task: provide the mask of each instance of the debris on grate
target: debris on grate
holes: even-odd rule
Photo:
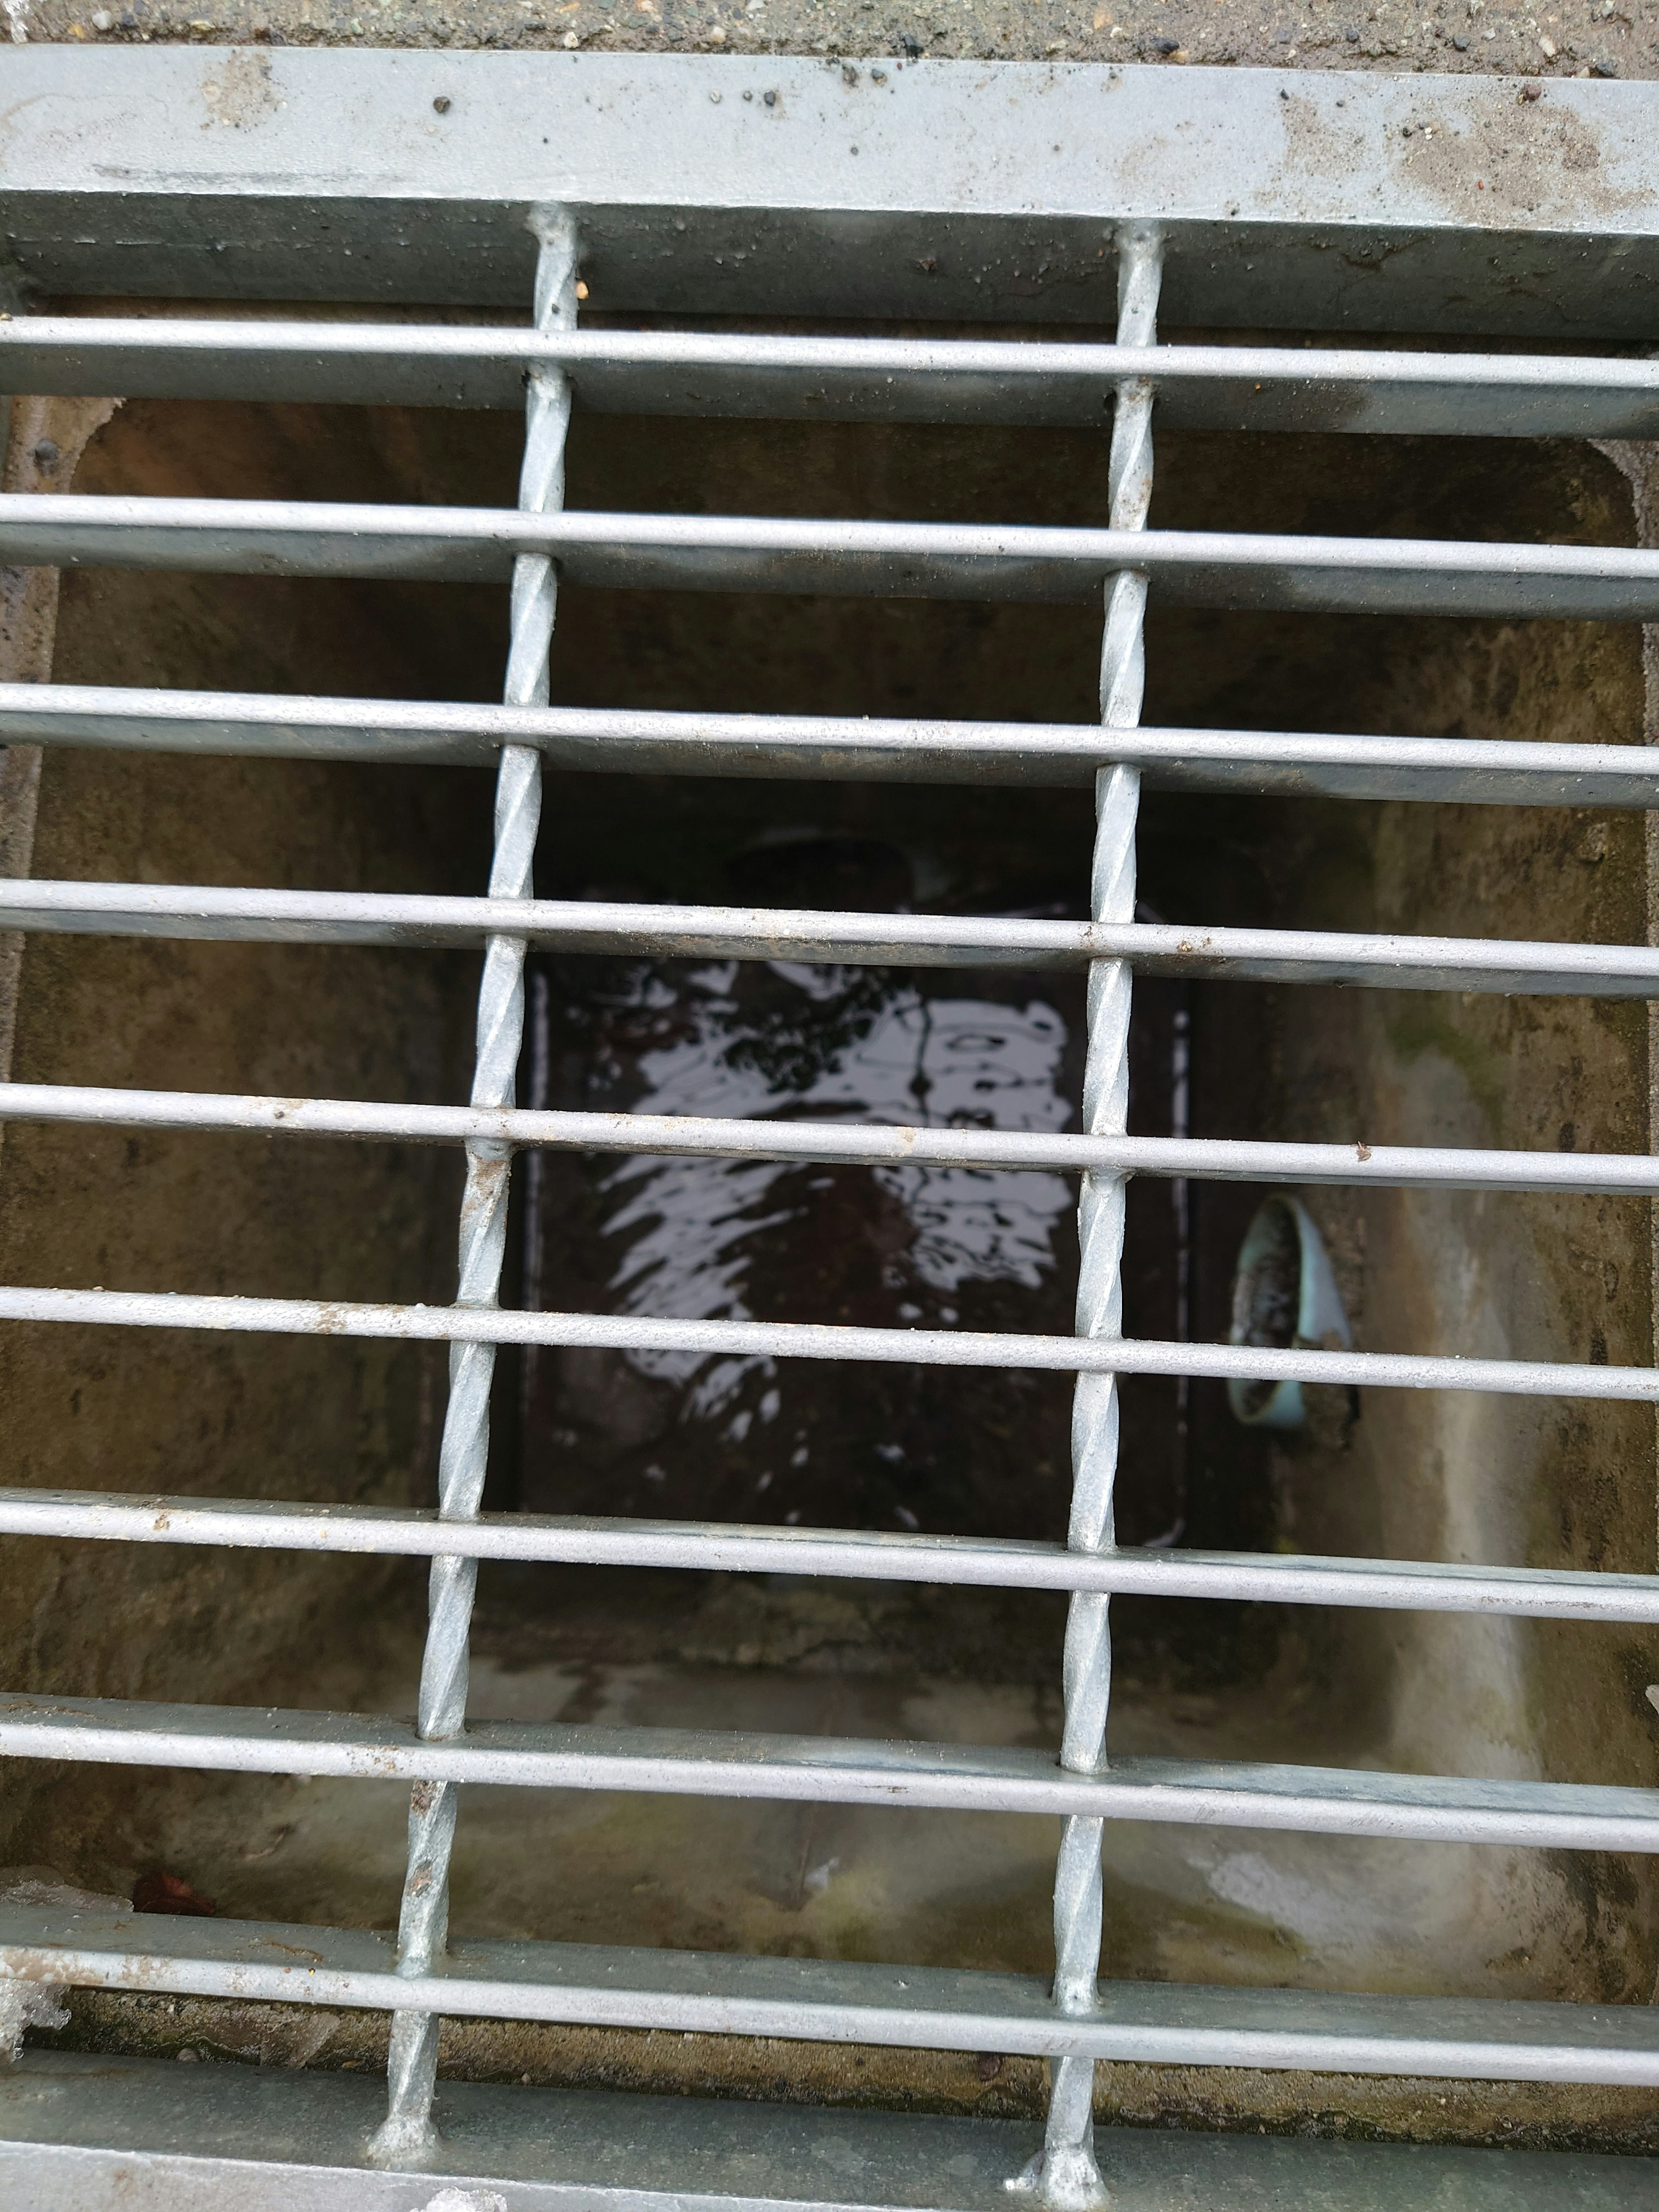
[[[33,1865],[0,1869],[0,1905],[51,1911],[77,1911],[126,1915],[135,1908],[126,1899],[112,1894],[91,1891],[64,1881],[53,1869]]]
[[[69,2024],[70,2014],[61,2001],[66,1993],[61,1985],[8,1981],[0,1985],[0,2057],[9,2061],[18,2057],[25,2033],[30,2027],[58,2031]]]
[[[50,1911],[92,1911],[130,1915],[133,1906],[119,1897],[88,1891],[63,1881],[53,1869],[30,1865],[0,1869],[0,1911],[8,1907]],[[16,2059],[27,2029],[33,2027],[58,2030],[68,2026],[70,2015],[63,2001],[67,1992],[62,1985],[9,1978],[0,1979],[0,2060]]]

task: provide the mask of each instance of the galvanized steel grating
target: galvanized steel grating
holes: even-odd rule
[[[1655,1624],[1659,1577],[1455,1564],[1118,1548],[1113,1536],[1121,1374],[1300,1379],[1385,1388],[1659,1401],[1653,1366],[1136,1340],[1122,1335],[1123,1206],[1130,1176],[1653,1196],[1659,1167],[1650,1156],[1135,1137],[1127,1128],[1131,995],[1137,974],[1650,1000],[1659,963],[1651,946],[1190,927],[1136,918],[1137,809],[1147,788],[1648,810],[1659,787],[1628,748],[1141,726],[1146,604],[1659,622],[1659,551],[1459,542],[1148,531],[1154,425],[1640,438],[1659,428],[1659,363],[1608,356],[1158,344],[1160,293],[1217,310],[1284,281],[1342,321],[1326,234],[1395,220],[1376,194],[1358,214],[1316,173],[1260,185],[1253,214],[1182,203],[1170,170],[1138,186],[1091,179],[1072,228],[1108,241],[1118,291],[1116,343],[579,330],[577,268],[615,266],[618,296],[673,308],[731,226],[728,155],[699,127],[679,199],[642,206],[636,157],[600,136],[553,191],[507,207],[493,160],[356,146],[324,96],[364,78],[393,106],[427,79],[409,57],[283,56],[294,141],[179,184],[130,115],[90,123],[112,57],[29,53],[55,128],[112,129],[120,185],[70,183],[46,127],[0,168],[13,255],[48,292],[184,291],[310,297],[285,255],[333,223],[371,248],[360,291],[330,262],[337,298],[467,299],[478,276],[453,258],[470,210],[532,312],[529,329],[20,315],[0,325],[0,385],[11,389],[527,408],[517,511],[30,495],[0,497],[0,557],[12,563],[507,582],[511,647],[501,708],[47,685],[0,685],[5,742],[246,757],[498,763],[493,866],[482,898],[72,882],[0,881],[0,921],[30,932],[483,949],[474,1086],[465,1108],[6,1084],[0,1117],[125,1128],[427,1141],[465,1149],[458,1292],[448,1308],[92,1290],[0,1288],[5,1321],[436,1340],[451,1347],[436,1512],[4,1490],[0,1528],[11,1534],[429,1557],[432,1602],[416,1720],[0,1695],[0,1753],[29,1758],[399,1778],[413,1784],[399,1936],[5,1911],[0,1947],[6,1972],[63,1984],[287,1999],[393,2013],[389,2104],[372,2155],[399,2172],[442,2160],[432,2120],[441,2013],[1036,2054],[1054,2063],[1046,2143],[1008,2183],[1060,2212],[1102,2202],[1091,2087],[1100,2059],[1659,2086],[1659,2015],[1642,2008],[1099,1984],[1103,1822],[1127,1820],[1589,1850],[1659,1851],[1659,1799],[1644,1788],[1106,1756],[1113,1593]],[[481,1513],[495,1352],[501,1344],[610,1346],[1074,1372],[1069,1544]],[[460,1787],[465,1782],[1062,1814],[1052,1989],[1018,1976],[447,1939],[447,1878]],[[468,1631],[479,1558],[683,1566],[1069,1591],[1060,1759],[1020,1749],[466,1721]],[[533,1147],[876,1164],[898,1158],[1078,1173],[1082,1277],[1072,1337],[504,1310],[499,1305],[512,1163]],[[555,1112],[515,1104],[530,946],[573,951],[1085,971],[1089,1039],[1080,1133],[1039,1133]],[[538,901],[532,873],[545,766],[635,773],[1096,785],[1097,825],[1088,921]],[[559,579],[687,590],[1086,600],[1103,612],[1100,727],[574,708],[549,702],[548,659]],[[562,458],[572,404],[623,412],[1110,426],[1109,510],[1097,530],[679,517],[565,510]],[[1648,333],[1659,229],[1556,205],[1534,250],[1554,254],[1559,331],[1593,340]],[[891,217],[893,253],[921,216],[954,223],[966,270],[943,314],[1030,322],[994,255],[1041,183],[1036,154],[1013,208],[939,175]],[[812,121],[825,73],[794,64],[804,150],[749,189],[776,245],[836,232],[847,161]],[[849,320],[912,309],[915,286],[891,270],[862,299],[833,252],[817,294],[799,264],[776,298],[753,271],[722,304]],[[1516,297],[1501,269],[1447,310],[1430,274],[1390,273],[1382,328],[1515,330]],[[1656,203],[1647,88],[1564,88]],[[1480,225],[1414,211],[1422,270],[1477,267]],[[613,103],[698,90],[732,64],[659,64]],[[248,226],[245,251],[202,281],[201,222]],[[1582,268],[1615,242],[1627,301],[1610,307]],[[578,135],[585,75],[538,80]],[[432,204],[411,276],[392,275],[422,195]],[[200,62],[161,52],[121,58],[172,82]],[[1403,93],[1366,85],[1377,146]],[[1124,72],[1060,72],[1078,102]],[[155,233],[129,246],[109,228],[118,208]]]

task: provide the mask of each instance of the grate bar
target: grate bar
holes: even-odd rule
[[[0,1285],[0,1320],[375,1340],[601,1347],[609,1349],[1060,1371],[1273,1380],[1353,1387],[1446,1389],[1520,1395],[1659,1402],[1659,1369],[1568,1363],[1033,1334],[513,1310],[458,1304],[449,1307]]]
[[[765,1525],[509,1515],[454,1522],[419,1509],[278,1504],[267,1501],[0,1489],[0,1533],[73,1539],[291,1550],[349,1555],[434,1557],[447,1554],[526,1562],[810,1576],[932,1584],[1459,1613],[1496,1617],[1597,1620],[1659,1626],[1659,1576],[1132,1547],[1091,1554],[1035,1540],[977,1539]]]
[[[1248,328],[1265,313],[1291,330],[1442,328],[1650,340],[1656,281],[1651,154],[1659,102],[1650,84],[1555,82],[1548,130],[1516,133],[1512,85],[1492,76],[1441,80],[1320,70],[1229,71],[936,61],[848,89],[826,57],[272,51],[258,56],[269,101],[249,129],[215,122],[221,62],[187,50],[88,45],[9,56],[9,130],[3,211],[11,255],[24,277],[50,294],[520,304],[529,290],[528,205],[577,195],[598,305],[634,313],[1097,324],[1109,307],[1110,225],[1168,216],[1175,241],[1169,315],[1192,324]],[[777,105],[736,99],[763,76]],[[431,121],[434,97],[453,100],[446,122]],[[1425,161],[1424,122],[1440,141]]]
[[[459,1939],[418,1986],[425,2001],[450,2014],[1042,2057],[1070,2052],[1099,2060],[1333,2072],[1659,2086],[1659,2015],[1650,2007],[1358,1995],[1146,1982],[1105,1982],[1090,2016],[1060,2015],[1040,1978],[1008,1973],[557,1943]],[[61,1985],[133,1989],[163,1994],[387,2009],[402,1996],[391,1939],[377,1932],[295,1924],[8,1910],[0,1914],[0,1966]]]
[[[1157,374],[1160,417],[1172,428],[1505,436],[1659,438],[1659,369],[1650,360],[1199,344],[1153,349],[1100,343],[585,330],[546,333],[513,326],[21,315],[0,325],[0,387],[34,393],[339,403],[518,410],[532,366],[563,372],[580,406],[600,412],[1100,428],[1120,381]]]
[[[1531,1848],[1659,1852],[1659,1794],[1647,1788],[1430,1776],[1262,1762],[1123,1758],[1093,1773],[1069,1771],[1048,1750],[664,1728],[474,1721],[458,1735],[437,1738],[395,1717],[0,1693],[0,1756],[451,1785],[477,1784],[1052,1816]]]
[[[516,409],[532,365],[565,373],[580,405],[598,411],[1098,427],[1116,382],[1152,374],[1150,349],[1089,343],[586,331],[550,336],[514,327],[21,316],[0,327],[0,377],[19,390],[71,395],[98,390],[128,395]],[[1652,437],[1659,434],[1659,374],[1644,360],[1226,346],[1173,346],[1157,354],[1161,412],[1173,427],[1465,434]]]
[[[1063,2013],[1082,2014],[1092,2010],[1100,1957],[1103,1908],[1102,1825],[1097,1817],[1072,1815],[1061,1832],[1054,1887],[1054,2002]],[[1017,2177],[1017,2188],[1038,2194],[1053,2212],[1081,2212],[1106,2200],[1093,2149],[1093,2063],[1068,2056],[1053,2063],[1043,2151]],[[1081,1371],[1077,1375],[1071,1425],[1072,1487],[1067,1548],[1094,1556],[1114,1549],[1114,1494],[1119,1457],[1120,1406],[1115,1373]],[[1061,1767],[1090,1775],[1104,1766],[1112,1662],[1106,1594],[1079,1589],[1071,1595],[1063,1649]],[[1122,959],[1096,960],[1088,968],[1082,1118],[1089,1135],[1121,1138],[1127,1131],[1132,970]],[[1127,1177],[1091,1169],[1080,1178],[1076,1333],[1089,1339],[1121,1339]],[[1093,921],[1110,927],[1134,921],[1140,779],[1135,768],[1118,763],[1098,772],[1089,908]],[[1104,728],[1133,728],[1139,720],[1145,690],[1146,579],[1126,568],[1105,585],[1098,699]],[[1120,385],[1109,455],[1109,525],[1115,534],[1145,531],[1153,485],[1153,381],[1146,374]],[[1119,232],[1119,340],[1144,351],[1152,347],[1163,270],[1163,240],[1156,228],[1137,226]]]
[[[591,772],[1091,787],[1098,769],[1116,762],[1138,769],[1146,790],[1644,809],[1659,803],[1659,768],[1640,745],[1547,744],[1474,739],[1194,729],[775,715],[302,697],[53,684],[0,684],[0,741],[112,750],[460,764],[492,763],[503,744],[534,745],[557,765]]]
[[[542,757],[535,749],[505,745],[499,758],[489,891],[505,921],[487,940],[477,1011],[473,1104],[492,1109],[513,1105],[524,1023],[526,939],[517,921],[532,897],[533,860],[541,809]],[[399,1922],[398,1973],[416,1979],[426,1974],[447,1942],[450,1863],[458,1806],[455,1787],[440,1778],[418,1782],[410,1796],[407,1866]],[[434,1555],[419,1696],[419,1729],[423,1739],[452,1740],[464,1729],[477,1560],[465,1553]],[[440,1517],[471,1521],[478,1513],[487,1471],[495,1344],[486,1336],[453,1340],[438,1475]],[[469,1142],[459,1227],[458,1304],[487,1316],[497,1304],[505,1252],[512,1151],[486,1139]],[[388,2115],[374,2139],[374,2154],[389,2163],[428,2152],[436,2140],[431,2118],[438,2060],[439,2021],[431,2012],[399,2008],[393,2019],[388,2053]],[[514,705],[545,705],[559,579],[545,556],[525,551],[513,567],[506,697]],[[538,515],[562,507],[571,392],[556,371],[538,371],[529,379],[520,507]],[[568,216],[556,208],[538,214],[535,320],[538,330],[574,325],[576,313],[576,240]]]
[[[1131,566],[1171,603],[1244,610],[1650,621],[1659,615],[1659,550],[1615,547],[1253,534],[580,512],[36,494],[0,494],[0,560],[10,565],[163,569],[240,574],[502,582],[520,556],[550,556],[566,580],[594,586],[1091,604],[1110,577]]]
[[[504,930],[559,950],[606,955],[779,959],[875,966],[1076,968],[1103,960],[1123,962],[1138,973],[1275,982],[1645,999],[1659,998],[1659,950],[1645,947],[1367,933],[934,915],[865,915],[805,910],[301,890],[0,879],[0,928],[185,939],[408,945],[476,950]]]
[[[50,1085],[0,1084],[0,1120],[191,1132],[277,1133],[356,1140],[459,1144],[483,1141],[512,1146],[660,1156],[775,1159],[837,1164],[913,1164],[1068,1173],[1097,1172],[1191,1180],[1641,1196],[1659,1194],[1659,1156],[1108,1135],[779,1119],[751,1120],[89,1088]]]
[[[447,2080],[440,2091],[443,2140],[428,2163],[401,2172],[365,2162],[375,2085],[353,2072],[221,2065],[201,2068],[183,2095],[175,2067],[162,2061],[28,2050],[0,2084],[0,2189],[23,2197],[30,2212],[130,2212],[136,2168],[152,2201],[181,2212],[396,2212],[451,2196],[450,2212],[511,2197],[511,2212],[1006,2212],[1006,2178],[1038,2133],[1025,2121],[662,2095]],[[1367,2212],[1429,2203],[1485,2212],[1650,2212],[1651,2162],[1632,2155],[1393,2144],[1114,2127],[1109,2142],[1113,2185],[1134,2207],[1200,2204],[1215,2212]]]

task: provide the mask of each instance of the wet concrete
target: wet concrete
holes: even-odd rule
[[[1041,1974],[1050,1964],[1049,1902],[1058,1823],[1047,1819],[483,1787],[466,1791],[455,1857],[453,1925],[465,1934],[957,1966]],[[881,1740],[1057,1747],[1060,1708],[1047,1655],[1062,1622],[1053,1605],[1017,1624],[1008,1604],[937,1592],[920,1603],[880,1592],[759,1591],[726,1582],[664,1589],[543,1588],[497,1597],[481,1626],[469,1711],[481,1719],[726,1729]],[[1561,1994],[1571,1966],[1547,1930],[1497,1956],[1491,1903],[1510,1881],[1504,1852],[1127,1825],[1109,1827],[1103,1972],[1111,1977],[1522,1996]],[[401,1882],[407,1791],[395,1784],[146,1772],[109,1809],[85,1878],[118,1893],[155,1868],[177,1872],[231,1918],[392,1926]],[[1115,1749],[1138,1753],[1355,1764],[1355,1741],[1316,1689],[1285,1671],[1206,1690],[1145,1668],[1123,1682]],[[366,1686],[381,1707],[404,1707],[419,1660],[412,1615],[385,1675]],[[62,1862],[63,1792],[57,1810],[32,1831],[32,1848]],[[945,1674],[927,1662],[955,1629],[958,1668]],[[549,1617],[548,1597],[568,1596],[578,1628]],[[997,1661],[998,1646],[1026,1662],[1018,1675]],[[69,1785],[67,1798],[94,1796],[97,1782]]]
[[[1054,1821],[480,1788],[465,1792],[454,1866],[454,1926],[468,1934],[1047,1971]],[[1061,1624],[1052,1604],[1022,1623],[1004,1602],[938,1592],[917,1603],[888,1591],[757,1588],[746,1581],[556,1577],[554,1589],[487,1589],[471,1705],[482,1717],[729,1726],[951,1741],[1054,1743],[1060,1711],[1045,1656]],[[1488,1907],[1502,1855],[1124,1826],[1107,1831],[1106,1974],[1289,1986],[1534,1994],[1559,1987],[1551,1960],[1492,1956]],[[392,1926],[402,1872],[407,1793],[396,1784],[159,1774],[137,1775],[104,1838],[97,1879],[118,1893],[150,1865],[177,1869],[226,1916]],[[443,2028],[446,2075],[1015,2116],[1043,2111],[1044,2069],[1024,2059],[452,2020]],[[1646,2094],[1525,2085],[1455,2084],[1118,2066],[1102,2068],[1097,2104],[1102,2119],[1386,2138],[1656,2149],[1659,2129]],[[364,2070],[384,2063],[386,2023],[375,2014],[70,1991],[69,2027],[35,2039],[62,2047]],[[1128,1683],[1122,1748],[1205,1756],[1222,1728],[1241,1756],[1349,1758],[1352,1744],[1310,1733],[1313,1702],[1283,1679],[1218,1695],[1144,1678]],[[395,1705],[419,1663],[413,1610],[371,1695]],[[958,1671],[925,1672],[939,1654]]]

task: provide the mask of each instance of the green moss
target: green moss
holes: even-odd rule
[[[1459,1025],[1450,1011],[1451,1001],[1438,994],[1402,994],[1386,1027],[1387,1040],[1397,1058],[1408,1064],[1433,1051],[1449,1061],[1458,1070],[1494,1141],[1498,1140],[1504,1122],[1507,1093],[1504,1065],[1492,1047]]]

